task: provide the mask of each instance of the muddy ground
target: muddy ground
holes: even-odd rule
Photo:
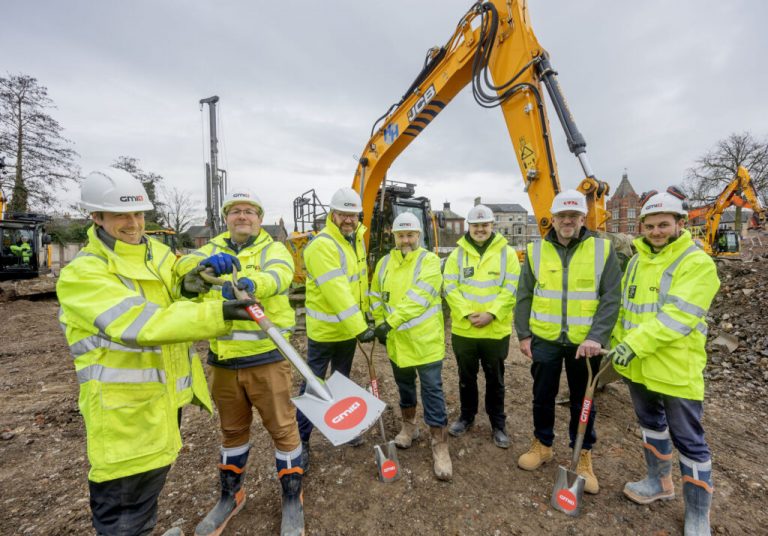
[[[674,472],[678,497],[673,501],[648,507],[634,505],[622,497],[621,489],[627,478],[636,479],[644,472],[641,445],[626,388],[620,384],[610,384],[597,400],[599,441],[594,450],[595,468],[602,489],[598,495],[587,497],[581,517],[572,519],[548,507],[557,464],[567,464],[566,406],[558,406],[556,461],[531,474],[516,468],[516,458],[530,445],[531,429],[529,367],[513,342],[507,369],[507,415],[513,447],[504,451],[492,445],[487,419],[480,415],[476,426],[463,438],[450,440],[455,479],[450,483],[437,482],[432,475],[430,451],[425,438],[399,456],[405,477],[392,485],[377,482],[372,446],[381,440],[375,428],[367,433],[363,448],[334,448],[317,433],[312,436],[313,460],[311,472],[305,480],[305,503],[308,535],[538,534],[675,535],[682,532],[683,508],[678,470]],[[77,408],[77,386],[70,357],[56,318],[58,305],[54,300],[0,303],[0,408],[0,465],[2,534],[47,535],[92,534],[88,507],[86,455],[83,424]],[[705,425],[714,455],[715,492],[712,523],[715,534],[765,534],[768,523],[768,472],[764,463],[768,454],[768,402],[764,397],[730,396],[739,386],[733,376],[722,375],[708,384]],[[217,499],[218,481],[215,465],[218,445],[217,420],[191,407],[183,415],[184,447],[160,498],[158,533],[178,524],[188,535]],[[246,508],[230,523],[225,535],[279,534],[280,502],[273,462],[273,446],[258,421],[253,427],[253,448],[248,467]],[[449,346],[443,377],[451,420],[458,415],[457,369]],[[377,351],[383,397],[396,407],[397,395],[385,355]],[[362,356],[357,356],[352,378],[362,384],[367,377]],[[387,433],[393,436],[398,430],[398,416],[389,411],[385,418]],[[764,324],[753,328],[765,334]]]

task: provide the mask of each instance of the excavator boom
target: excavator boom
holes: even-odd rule
[[[604,203],[610,187],[595,178],[586,155],[586,143],[577,128],[561,91],[547,53],[539,43],[532,29],[525,0],[488,0],[474,4],[458,23],[456,30],[444,46],[430,49],[423,68],[398,103],[394,104],[376,123],[360,157],[353,184],[363,199],[363,222],[369,229],[377,193],[392,163],[466,85],[471,83],[475,100],[485,108],[500,107],[505,120],[540,232],[544,235],[551,226],[550,206],[553,198],[561,190],[542,87],[546,90],[566,135],[569,148],[580,162],[584,176],[578,187],[587,197],[589,211],[586,224],[592,230],[604,230],[608,216]]]

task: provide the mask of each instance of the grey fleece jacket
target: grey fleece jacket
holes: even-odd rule
[[[621,283],[622,275],[619,263],[611,246],[598,290],[599,298],[599,303],[589,332],[586,338],[599,343],[604,347],[608,347],[611,333],[618,318],[621,294]],[[517,300],[514,317],[514,326],[519,340],[531,337],[530,321],[533,293],[536,283],[530,259],[526,259],[522,267],[517,294]],[[565,269],[564,273],[567,278],[567,268],[577,249],[583,241],[589,237],[598,235],[583,227],[577,239],[572,239],[568,246],[564,246],[558,242],[555,232],[552,228],[544,239],[553,244]],[[573,344],[567,337],[565,324],[556,342],[564,344]],[[567,279],[563,284],[567,291]]]

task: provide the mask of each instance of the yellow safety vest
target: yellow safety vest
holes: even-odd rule
[[[361,223],[355,233],[355,247],[343,236],[329,214],[326,221],[326,226],[309,244],[304,251],[304,262],[307,269],[306,294],[305,300],[307,336],[313,340],[323,342],[332,342],[353,339],[368,327],[364,315],[368,310],[368,285],[366,253],[364,243],[364,234],[366,229]]]
[[[173,274],[174,255],[168,247],[152,239],[138,246],[116,241],[113,250],[100,240],[92,226],[88,232],[89,241],[74,260],[63,269],[57,283],[57,294],[61,306],[60,319],[72,354],[80,388],[79,407],[85,421],[88,457],[91,464],[89,480],[100,482],[144,472],[170,464],[174,461],[181,446],[177,419],[179,408],[191,401],[211,411],[211,403],[202,366],[191,344],[187,341],[217,336],[228,331],[230,323],[224,321],[220,303],[175,302]]]
[[[600,281],[612,246],[608,240],[589,236],[576,245],[568,266],[564,267],[561,258],[553,244],[546,240],[537,240],[527,245],[527,258],[536,282],[534,288],[531,308],[530,327],[533,334],[545,340],[556,341],[563,332],[572,344],[581,344],[588,335],[599,304]]]
[[[242,269],[237,275],[253,280],[256,286],[255,296],[259,301],[266,314],[288,341],[295,327],[295,313],[289,303],[288,292],[294,273],[294,264],[291,256],[283,244],[274,241],[266,231],[261,230],[254,243],[236,253],[230,248],[225,239],[231,238],[228,231],[217,236],[204,246],[179,260],[175,269],[180,278],[197,266],[204,259],[216,253],[226,253],[238,258]],[[213,352],[222,360],[261,354],[277,348],[275,345],[254,321],[234,321],[231,333],[224,334],[209,342]],[[217,286],[203,296],[204,300],[222,301],[221,288]]]
[[[473,246],[463,236],[457,243],[457,247],[449,256],[444,266],[445,296],[451,311],[452,333],[469,338],[501,339],[510,335],[520,271],[520,265],[516,254],[501,235],[496,234],[492,242],[481,257]],[[475,328],[466,317],[473,312],[488,312],[494,315],[494,321],[481,328]]]
[[[617,323],[612,335],[614,345],[625,341],[637,355],[627,367],[615,366],[616,371],[634,382],[643,384],[651,391],[693,400],[704,400],[703,372],[707,359],[705,347],[707,333],[706,314],[720,286],[715,264],[711,258],[694,244],[689,231],[684,231],[678,239],[665,247],[658,253],[654,253],[642,237],[633,241],[638,252],[629,262],[622,283],[622,303]]]
[[[422,365],[441,360],[445,355],[444,328],[441,297],[442,277],[439,257],[423,248],[419,248],[403,257],[402,251],[395,249],[378,261],[371,284],[370,299],[371,309],[377,324],[387,322],[392,328],[387,338],[387,351],[390,358],[399,368]]]

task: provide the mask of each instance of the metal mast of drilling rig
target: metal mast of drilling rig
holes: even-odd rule
[[[226,191],[226,171],[218,169],[218,147],[216,111],[216,104],[219,100],[218,95],[199,100],[201,107],[205,104],[209,105],[210,156],[209,162],[205,164],[206,184],[206,216],[207,224],[211,231],[211,237],[215,236],[222,232],[223,224],[220,212],[221,203]]]

